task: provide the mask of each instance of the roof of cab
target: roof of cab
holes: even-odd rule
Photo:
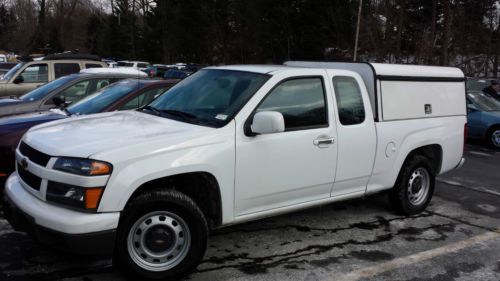
[[[459,68],[451,67],[412,65],[393,64],[373,63],[360,63],[356,62],[355,64],[360,64],[371,65],[376,75],[384,76],[413,77],[436,77],[459,78],[464,78],[464,73]],[[334,62],[331,64],[327,62],[287,62],[286,65],[233,65],[213,67],[208,67],[208,69],[221,69],[230,70],[245,71],[266,74],[271,74],[282,70],[302,68],[304,67],[322,69],[344,69],[338,66],[339,63]]]
[[[226,66],[220,66],[208,67],[204,69],[217,69],[228,70],[243,71],[252,72],[256,73],[267,74],[281,70],[286,69],[290,69],[290,67],[282,65],[230,65]]]

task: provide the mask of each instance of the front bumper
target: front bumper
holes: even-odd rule
[[[40,243],[59,250],[80,255],[89,255],[110,256],[113,251],[115,242],[116,230],[119,218],[119,213],[88,214],[74,211],[51,205],[35,197],[29,193],[22,187],[17,178],[17,173],[13,173],[8,179],[5,185],[4,212],[6,218],[15,230],[26,232],[35,240]]]

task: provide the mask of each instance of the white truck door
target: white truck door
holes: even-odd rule
[[[235,215],[239,216],[253,214],[268,210],[295,205],[306,202],[329,198],[335,174],[337,149],[336,140],[336,127],[331,106],[333,98],[329,90],[328,78],[324,70],[309,70],[305,69],[297,72],[289,71],[284,74],[276,74],[266,83],[267,87],[258,92],[254,98],[255,105],[248,109],[245,119],[238,121],[236,137],[235,206]],[[252,122],[254,113],[260,111],[276,111],[283,114],[285,122],[285,132],[252,136],[244,133],[244,122]]]
[[[337,129],[338,163],[334,184],[331,193],[332,197],[365,192],[367,184],[372,173],[377,145],[377,139],[375,126],[370,102],[366,88],[360,76],[350,71],[334,70],[327,70],[335,101],[332,109],[336,114]]]

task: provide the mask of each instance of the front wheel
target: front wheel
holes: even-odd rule
[[[435,177],[432,171],[432,166],[428,158],[421,155],[416,155],[404,163],[396,182],[395,186],[389,191],[389,201],[396,212],[406,215],[412,215],[422,212],[430,202],[434,191],[435,181]]]
[[[192,271],[202,259],[207,245],[208,229],[205,217],[194,201],[183,193],[172,190],[159,190],[140,195],[130,203],[124,213],[118,230],[115,257],[117,264],[137,277],[156,280],[182,277]]]

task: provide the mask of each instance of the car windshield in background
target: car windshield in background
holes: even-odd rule
[[[2,80],[10,80],[19,69],[23,67],[26,63],[19,63],[8,71],[8,72],[3,75]]]
[[[54,90],[67,83],[78,78],[80,76],[76,75],[68,75],[70,76],[65,76],[53,81],[46,84],[35,89],[20,97],[21,100],[26,101],[33,101],[38,100],[44,97],[49,93]]]
[[[500,102],[491,97],[490,97],[485,94],[481,92],[475,92],[473,93],[467,93],[468,97],[480,110],[485,111],[500,111]]]
[[[467,91],[481,91],[485,88],[491,85],[492,82],[496,80],[497,79],[485,78],[468,78],[466,81],[466,87]]]
[[[145,107],[143,111],[149,111],[153,114],[161,112],[161,116],[185,122],[214,127],[221,127],[228,123],[240,109],[268,79],[270,75],[247,72],[226,70],[210,69],[202,70],[190,76],[175,86],[150,104],[149,107]]]
[[[116,101],[132,92],[140,87],[139,81],[135,80],[122,80],[100,90],[92,94],[78,102],[68,107],[68,112],[73,115],[74,114],[78,115],[82,114],[90,114],[102,112],[105,108],[109,106]]]
[[[125,62],[119,62],[118,61],[117,66],[122,67],[133,67],[134,65],[133,63]]]

